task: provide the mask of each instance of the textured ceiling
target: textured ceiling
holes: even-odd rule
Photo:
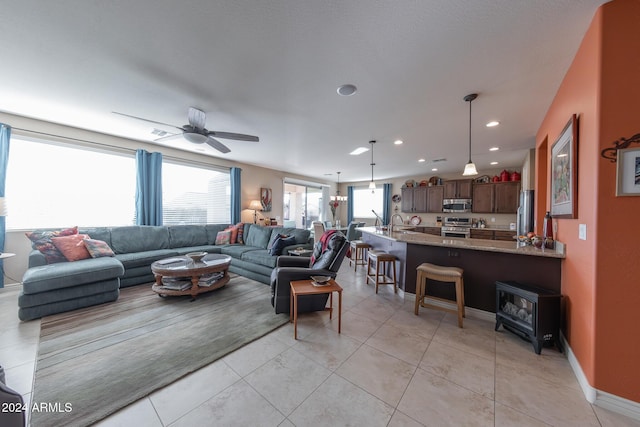
[[[334,181],[341,170],[341,182],[370,179],[370,154],[349,157],[349,152],[375,138],[375,178],[432,176],[433,159],[447,158],[437,164],[440,173],[461,172],[468,156],[468,105],[462,97],[475,91],[480,95],[473,103],[472,156],[479,169],[520,166],[526,150],[535,146],[535,134],[596,10],[604,0],[438,0],[353,1],[251,0],[217,1],[204,0],[68,1],[4,0],[0,32],[0,52],[4,55],[0,72],[0,110],[25,116],[150,142],[154,126],[111,114],[116,111],[179,126],[186,124],[189,105],[205,110],[208,129],[259,135],[260,143],[222,140],[233,151],[224,155],[207,148],[204,154]],[[341,98],[335,91],[343,83],[357,84],[357,94]],[[186,142],[171,142],[173,146],[194,151],[205,147]],[[488,120],[499,120],[502,124],[494,129],[483,126]],[[392,144],[398,137],[406,142],[399,147]],[[500,146],[500,152],[488,153],[491,146]],[[491,160],[500,162],[498,166],[488,166]]]

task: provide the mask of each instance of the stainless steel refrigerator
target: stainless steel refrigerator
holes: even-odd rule
[[[524,235],[528,232],[533,231],[534,227],[534,190],[524,190],[520,192],[519,205],[517,212],[517,231],[518,235]]]

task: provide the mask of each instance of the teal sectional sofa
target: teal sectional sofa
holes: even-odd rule
[[[271,255],[269,248],[277,236],[282,234],[295,237],[295,242],[284,248],[282,253],[287,254],[289,250],[299,247],[311,249],[313,245],[309,230],[280,227],[267,227],[246,223],[243,232],[244,244],[215,244],[218,232],[225,230],[230,224],[158,226],[128,226],[79,229],[79,233],[88,235],[93,239],[106,242],[114,252],[114,257],[89,258],[76,261],[47,264],[45,256],[36,249],[29,254],[29,267],[23,277],[23,288],[18,300],[20,320],[28,320],[116,300],[119,295],[120,288],[154,282],[150,266],[154,261],[164,258],[199,251],[229,255],[232,259],[229,271],[269,285],[272,270],[276,267],[278,256]]]

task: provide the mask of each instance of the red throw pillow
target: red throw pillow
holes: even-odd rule
[[[244,223],[239,223],[234,226],[237,228],[237,236],[236,243],[240,244],[244,244]]]
[[[227,231],[231,231],[230,241],[229,243],[233,244],[237,242],[238,232],[238,227],[234,225],[231,225],[224,230]]]
[[[74,235],[59,237],[52,237],[51,239],[53,244],[64,256],[69,261],[74,261],[91,258],[91,256],[83,242],[84,239],[89,238],[89,236],[85,234],[74,234]]]

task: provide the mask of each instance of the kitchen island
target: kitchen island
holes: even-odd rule
[[[362,239],[376,249],[391,253],[398,257],[398,275],[399,287],[406,292],[415,293],[416,271],[417,266],[425,262],[446,266],[461,267],[464,271],[465,293],[465,306],[495,313],[495,281],[513,281],[561,293],[561,270],[562,260],[565,256],[563,245],[558,243],[558,248],[554,250],[535,248],[531,246],[523,246],[516,242],[442,237],[404,230],[393,232],[383,231],[374,227],[363,227]],[[455,300],[453,287],[436,282],[430,283],[428,291],[429,295]]]

